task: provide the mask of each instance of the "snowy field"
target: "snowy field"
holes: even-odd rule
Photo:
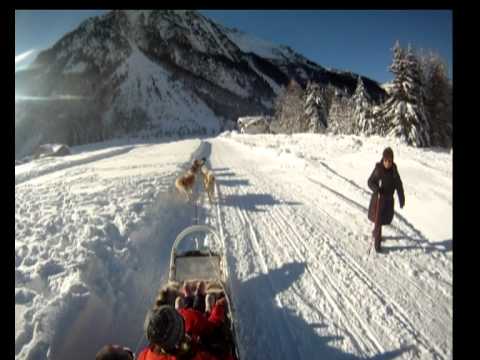
[[[203,195],[199,197],[199,219],[217,229],[225,245],[236,314],[242,359],[452,359],[452,153],[439,149],[416,149],[380,137],[333,136],[312,134],[282,135],[244,135],[225,133],[218,137],[156,143],[132,143],[110,142],[72,148],[74,154],[61,158],[45,158],[15,167],[15,359],[93,359],[97,350],[106,343],[121,343],[138,351],[146,345],[142,330],[145,313],[167,276],[170,250],[176,235],[187,226],[193,224],[194,210],[175,193],[173,183],[194,158],[205,156],[217,177],[217,202],[211,206]],[[383,229],[384,253],[367,255],[372,225],[366,217],[370,193],[367,180],[386,145],[392,147],[405,190],[406,205],[399,210],[397,196],[394,221]]]

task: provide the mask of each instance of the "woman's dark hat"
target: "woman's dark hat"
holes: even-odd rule
[[[184,336],[184,321],[180,314],[172,307],[168,305],[164,305],[157,308],[150,310],[147,314],[144,325],[145,334],[149,342],[159,346],[167,350],[173,349],[180,343]]]

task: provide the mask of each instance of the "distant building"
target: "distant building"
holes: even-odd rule
[[[63,144],[43,144],[38,146],[36,150],[32,154],[35,159],[37,158],[49,156],[63,156],[72,154],[70,149],[67,145]]]
[[[269,116],[251,116],[249,117],[240,117],[237,122],[238,128],[241,133],[254,134],[265,133],[269,133],[269,125],[273,118]]]

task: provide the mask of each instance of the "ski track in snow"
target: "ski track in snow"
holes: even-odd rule
[[[269,237],[265,235],[271,235],[273,227],[280,230],[285,234],[286,233],[285,228],[290,227],[287,220],[286,222],[283,218],[279,220],[280,216],[271,216],[268,220],[269,222],[273,221],[275,222],[274,227],[267,225],[266,231],[260,231],[260,233],[264,234],[264,237]],[[290,239],[292,235],[291,233],[285,236],[281,237],[275,237],[278,241],[279,239],[283,240],[287,240],[296,254],[299,255],[297,259],[303,259],[297,246],[293,245],[293,243]],[[314,274],[309,270],[307,265],[307,270],[313,278],[313,282],[319,290],[322,289],[322,284]],[[334,306],[339,312],[338,307],[328,292],[324,294],[330,298],[330,304]],[[264,274],[267,273],[267,268],[264,266],[262,270]],[[302,240],[297,237],[297,240]],[[304,292],[304,289],[299,291]],[[250,219],[250,223],[252,222]],[[258,239],[256,242],[258,243]],[[258,244],[256,247],[258,248]],[[268,252],[268,248],[266,251]],[[288,323],[286,326],[288,327]],[[358,333],[354,335],[358,335]],[[280,242],[277,243],[280,244]],[[288,251],[285,252],[288,253]]]
[[[260,254],[269,253],[269,248],[261,250],[259,243],[259,236],[255,235],[258,233],[254,230],[255,226],[251,218],[247,215],[245,211],[240,209],[236,208],[240,219],[241,219],[242,226],[246,226],[248,229],[248,234],[252,234],[247,238],[250,238],[251,246],[254,252]],[[269,218],[275,221],[275,227],[269,226],[265,228],[259,226],[258,223],[256,227],[262,229],[257,232],[263,234],[263,238],[273,234],[272,229],[281,229],[288,226],[288,222],[283,220],[279,221],[274,217]],[[263,274],[267,274],[269,269],[266,265],[266,261],[264,260],[260,263],[260,268]],[[317,290],[320,283],[315,275],[309,271],[312,276],[317,287]],[[295,339],[292,331],[289,331],[288,337]],[[289,348],[295,348],[295,342],[289,344]],[[272,294],[275,294],[275,286],[271,285]],[[274,261],[273,268],[277,267],[279,261]],[[301,356],[292,354],[293,358],[302,358]],[[249,249],[248,251],[244,251],[246,257],[248,258]],[[291,247],[298,252],[298,250],[295,245]],[[335,306],[335,302],[331,299],[330,303]],[[288,322],[285,321],[285,325],[288,329]],[[280,239],[288,239],[288,235]],[[284,349],[279,354],[285,354]],[[260,259],[264,259],[266,256],[261,256]],[[279,238],[275,236],[273,238],[279,240]],[[282,328],[276,326],[273,328]],[[275,358],[279,355],[271,357]],[[301,256],[299,256],[300,260]]]
[[[296,140],[284,145],[285,151],[279,154],[275,146],[261,147],[253,136],[233,138],[218,137],[207,141],[191,140],[161,144],[133,145],[107,150],[96,150],[60,159],[42,159],[16,167],[15,255],[16,319],[15,359],[60,358],[69,353],[72,360],[93,356],[101,345],[109,342],[125,344],[137,351],[146,345],[142,332],[143,318],[167,272],[170,248],[178,232],[197,221],[216,227],[224,244],[241,357],[251,359],[449,359],[452,355],[452,256],[448,243],[431,242],[417,220],[397,211],[391,226],[384,227],[385,254],[367,254],[372,226],[366,215],[370,194],[368,189],[343,171],[337,163],[298,152],[295,156],[288,149]],[[174,194],[173,181],[194,159],[205,156],[216,177],[216,201],[211,206],[202,190],[201,178],[197,181],[198,205],[195,209]],[[416,162],[439,177],[431,188],[437,198],[449,203],[449,196],[442,193],[442,186],[449,181],[448,168],[430,152],[422,154],[401,148],[406,159],[401,171],[418,174]]]
[[[311,259],[315,270],[323,269],[323,276],[316,275],[306,267],[312,278],[312,282],[320,289],[325,289],[324,295],[328,299],[339,319],[356,319],[355,323],[350,320],[345,328],[356,325],[358,330],[353,329],[352,343],[359,339],[368,338],[366,344],[358,345],[363,348],[361,354],[372,356],[385,350],[371,329],[381,334],[392,334],[389,339],[381,338],[382,342],[388,341],[390,347],[414,344],[421,349],[421,355],[431,351],[433,358],[443,358],[447,356],[445,349],[438,346],[429,339],[428,335],[424,335],[418,329],[422,327],[418,322],[423,320],[418,318],[421,312],[427,313],[429,319],[441,318],[441,330],[448,331],[449,316],[450,311],[442,304],[435,306],[437,301],[428,293],[434,289],[423,290],[407,277],[401,273],[405,270],[399,267],[396,260],[392,261],[395,265],[390,267],[390,262],[383,264],[382,259],[372,260],[379,262],[384,269],[384,273],[388,274],[388,279],[375,279],[370,276],[362,269],[362,265],[347,252],[337,250],[339,240],[334,239],[340,235],[348,238],[348,231],[345,226],[334,219],[328,212],[320,211],[322,222],[315,221],[311,222],[306,220],[311,218],[302,213],[306,227],[300,222],[295,221],[295,227],[291,226],[288,219],[294,218],[291,213],[282,211],[283,206],[274,206],[267,219],[262,220],[268,227],[262,228],[257,219],[264,219],[256,213],[254,225],[265,238],[272,239],[270,228],[275,227],[285,234],[280,238],[291,245],[291,249],[296,255],[297,259]],[[398,288],[397,291],[400,297],[410,294],[413,286],[413,294],[420,295],[430,300],[428,304],[420,303],[415,324],[409,319],[412,315],[395,301],[396,296],[389,295],[383,291],[381,286],[375,284],[380,280],[386,287],[393,281]],[[321,236],[327,246],[325,252],[330,253],[323,256],[317,256],[322,259],[327,257],[341,260],[341,264],[332,264],[328,267],[318,265],[308,254],[311,250],[311,245],[304,241],[313,235],[308,230],[301,233],[304,228],[323,230]],[[369,292],[375,294],[376,302],[366,308],[361,302],[354,303],[350,300],[358,297],[356,293],[345,293],[344,288],[339,289],[335,284],[343,283],[348,276],[334,277],[334,273],[345,274],[345,268],[347,272],[355,275],[352,280],[354,284],[354,289],[365,288]],[[257,167],[248,168],[249,181],[256,175],[255,191],[266,190],[272,194],[286,182],[273,184],[272,178],[268,178],[269,184],[265,184],[266,174],[258,174]],[[365,314],[373,308],[383,309],[385,313],[380,316],[375,321],[365,320]],[[405,221],[400,221],[402,230],[396,228],[397,231],[409,233],[419,232]],[[342,197],[335,196],[333,201],[340,202],[342,206],[346,205]],[[256,240],[256,245],[251,248],[260,251],[257,237],[252,237]],[[243,162],[243,176],[245,172],[248,162]],[[217,153],[232,153],[232,151],[220,150]],[[396,341],[398,334],[402,334],[401,342]],[[322,210],[313,203],[311,209]],[[301,194],[294,194],[297,200],[301,199]],[[363,211],[359,215],[357,210],[356,216],[366,216]],[[436,335],[438,339],[443,335],[441,331]],[[436,312],[428,311],[431,307],[436,308]],[[340,309],[337,303],[341,303],[344,307]],[[411,286],[404,290],[405,283]],[[303,244],[303,252],[300,246],[293,244]],[[363,242],[365,249],[369,243]],[[263,184],[257,183],[263,178]],[[265,265],[261,270],[265,273]],[[362,203],[368,203],[366,198]],[[356,238],[357,242],[364,240]],[[311,191],[308,196],[313,197]],[[324,225],[325,220],[329,226]],[[225,166],[226,162],[220,165]]]
[[[429,246],[429,241],[402,216],[400,214],[396,213],[391,226],[395,231],[404,237],[409,238],[417,237],[417,240],[410,240],[410,242],[416,242],[421,244],[420,249],[424,249]],[[332,189],[326,185],[308,177],[306,178],[313,183],[319,185],[333,193],[338,195],[337,199],[343,200],[342,210],[344,212],[350,208],[353,210],[361,209],[366,215],[367,207],[364,208],[356,202],[343,196],[339,192]],[[440,270],[448,268],[447,264],[449,260],[440,254],[439,253],[432,251],[433,262],[438,264],[439,262],[445,266],[439,267]],[[427,269],[425,269],[429,276],[434,276],[451,287],[451,283],[446,280],[450,275],[446,272],[443,273],[443,278],[439,278],[440,273],[432,273]],[[344,179],[338,174],[334,173],[335,175],[343,180],[343,189],[350,187],[354,191],[353,185],[359,189],[361,188],[349,180]],[[370,195],[365,190],[361,191],[366,195],[363,199],[362,204],[368,204]],[[333,221],[337,221],[339,227],[345,227],[343,224],[332,218]],[[412,261],[412,258],[404,258],[404,260]],[[329,213],[325,211],[325,215],[331,217]],[[434,249],[439,249],[435,246],[430,246]],[[353,214],[351,219],[355,221]],[[415,267],[420,267],[418,263]]]

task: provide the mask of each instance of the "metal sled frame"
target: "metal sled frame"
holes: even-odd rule
[[[177,237],[172,247],[170,259],[169,280],[179,282],[193,279],[197,280],[212,281],[219,280],[225,283],[226,279],[224,258],[218,252],[208,248],[199,249],[198,247],[181,252],[177,249],[184,238],[194,233],[202,233],[212,235],[216,243],[220,246],[221,242],[219,237],[213,227],[206,225],[192,225],[181,232]]]

